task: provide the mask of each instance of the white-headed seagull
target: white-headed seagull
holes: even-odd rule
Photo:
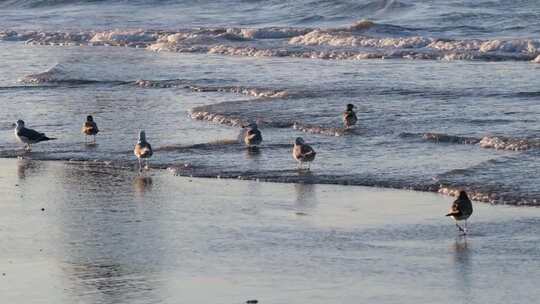
[[[32,129],[26,128],[23,120],[18,120],[16,123],[16,127],[14,131],[17,139],[22,143],[26,144],[25,149],[27,151],[31,151],[31,145],[40,142],[44,141],[53,140],[57,138],[51,138],[47,137],[44,133],[41,133]]]

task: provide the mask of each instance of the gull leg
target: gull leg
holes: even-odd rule
[[[138,158],[139,166],[139,173],[143,172],[142,171],[142,162],[141,158]]]
[[[455,221],[455,224],[459,231],[461,232],[465,232],[465,230],[459,225],[457,221]]]
[[[144,167],[147,171],[149,168],[149,160],[147,159],[145,159],[145,167]]]

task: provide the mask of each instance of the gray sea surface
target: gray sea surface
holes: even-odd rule
[[[191,176],[240,176],[251,179],[298,182],[298,175],[291,153],[294,138],[302,136],[318,152],[308,183],[335,183],[447,192],[465,188],[477,200],[503,204],[538,205],[540,191],[538,159],[540,151],[540,106],[535,78],[538,68],[533,63],[509,61],[495,62],[382,59],[360,60],[333,60],[278,57],[252,57],[194,53],[156,52],[136,48],[112,46],[63,46],[35,45],[12,42],[0,42],[0,57],[4,63],[0,77],[0,157],[21,157],[22,147],[13,134],[13,122],[22,118],[29,127],[59,139],[35,145],[29,157],[33,159],[81,160],[134,164],[132,150],[140,129],[145,131],[156,152],[151,162],[158,167],[171,168],[186,166],[193,169],[179,174]],[[236,141],[242,125],[254,120],[259,124],[264,140],[259,153],[249,153],[241,142]],[[96,146],[87,146],[80,130],[87,114],[93,115],[100,129]],[[348,102],[357,105],[359,121],[353,130],[344,130],[340,115]]]

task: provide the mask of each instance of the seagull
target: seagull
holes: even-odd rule
[[[458,198],[454,201],[451,207],[450,212],[445,216],[451,216],[455,220],[457,228],[464,234],[467,234],[467,219],[471,216],[473,212],[473,208],[472,204],[465,191],[461,190],[459,194]],[[457,222],[463,220],[465,221],[465,228],[461,227]]]
[[[148,160],[152,155],[153,154],[151,146],[146,140],[145,131],[140,131],[139,135],[139,139],[136,145],[135,144],[134,153],[137,158],[138,158],[139,164],[139,172],[142,172],[143,168],[142,164],[144,159],[145,164],[145,168],[148,169]]]
[[[345,112],[343,112],[342,117],[342,119],[344,123],[346,129],[348,129],[354,125],[355,125],[358,119],[357,118],[355,111],[353,109],[356,107],[352,104],[347,104],[347,107]]]
[[[99,130],[91,115],[88,115],[86,121],[83,126],[82,129],[82,133],[86,134],[85,135],[85,141],[87,144],[87,137],[90,135],[94,136],[93,137],[93,142],[95,145],[96,141],[96,135],[99,131]]]
[[[259,145],[261,144],[262,140],[263,140],[262,135],[256,123],[252,122],[248,124],[250,125],[244,126],[247,130],[244,135],[244,141],[248,148],[255,148]]]
[[[26,144],[25,149],[27,151],[31,151],[31,144],[37,143],[43,141],[54,140],[57,138],[49,138],[43,133],[38,132],[32,129],[26,128],[23,120],[18,120],[16,123],[16,127],[14,131],[17,139],[22,143]]]
[[[292,154],[295,160],[299,162],[300,169],[302,169],[302,165],[304,162],[308,162],[308,170],[310,169],[309,167],[309,163],[311,162],[315,159],[316,153],[313,149],[312,147],[307,144],[306,145],[304,141],[301,137],[297,137],[294,145]]]

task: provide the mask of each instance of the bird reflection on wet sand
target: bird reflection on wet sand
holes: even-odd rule
[[[318,201],[315,190],[316,190],[316,185],[312,184],[308,184],[298,183],[299,184],[294,184],[294,188],[296,195],[295,207],[296,211],[296,215],[301,216],[308,215],[311,210],[315,208],[318,203]]]
[[[247,159],[253,159],[258,157],[261,153],[261,151],[259,147],[255,146],[249,146],[251,147],[247,147],[245,151]]]
[[[20,180],[23,180],[27,178],[27,174],[30,173],[36,172],[39,168],[39,162],[36,162],[30,159],[24,158],[25,159],[22,158],[17,160],[17,175]]]
[[[86,142],[88,143],[84,143],[83,147],[87,150],[96,150],[99,145],[98,143],[92,142]]]
[[[460,298],[465,299],[469,298],[472,294],[471,277],[473,272],[471,259],[472,257],[472,248],[468,242],[466,237],[458,237],[452,245],[450,249],[454,255],[453,256],[453,262],[454,266],[455,278],[456,293],[460,294]]]
[[[314,176],[312,172],[312,171],[309,170],[297,169],[292,172],[295,172],[300,176],[305,178],[308,179],[312,178]]]
[[[143,176],[140,175],[136,176],[133,183],[135,192],[141,195],[152,190],[153,182],[152,178],[148,176]]]
[[[64,271],[78,283],[72,287],[80,292],[86,291],[83,297],[90,300],[100,299],[105,303],[117,303],[123,301],[128,295],[132,297],[135,296],[149,300],[160,300],[154,291],[155,287],[153,281],[148,279],[148,277],[139,272],[141,270],[127,265],[116,264],[112,262],[110,263],[67,264]]]

